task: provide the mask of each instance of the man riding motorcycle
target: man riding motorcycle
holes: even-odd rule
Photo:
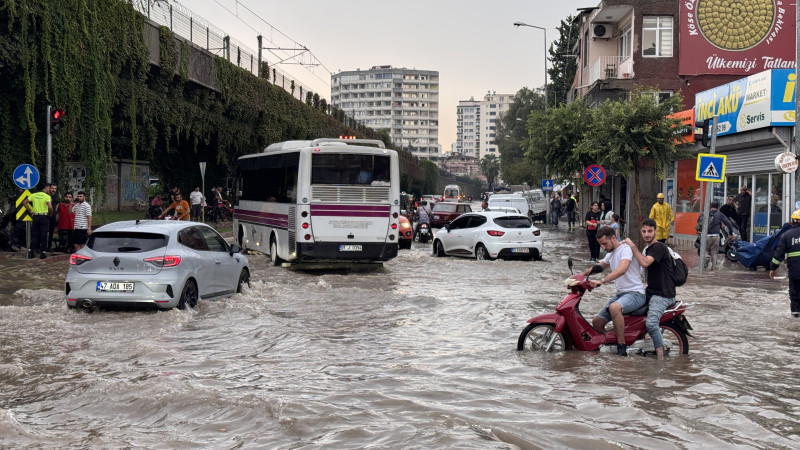
[[[427,201],[424,200],[420,202],[420,206],[417,209],[417,224],[415,230],[415,235],[419,229],[420,225],[424,223],[430,225],[430,216],[432,215],[432,211],[430,209],[427,205]]]

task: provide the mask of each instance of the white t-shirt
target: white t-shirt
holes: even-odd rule
[[[198,205],[202,203],[203,199],[203,195],[201,192],[197,191],[192,191],[190,194],[190,198],[192,206],[193,205]]]
[[[615,250],[607,254],[602,261],[610,266],[612,271],[617,268],[622,260],[629,260],[630,264],[626,272],[614,281],[617,294],[624,292],[637,292],[645,294],[645,288],[640,276],[641,270],[639,263],[633,256],[631,248],[626,244],[623,243]]]

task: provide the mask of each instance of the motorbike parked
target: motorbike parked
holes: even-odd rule
[[[735,237],[733,239],[729,238],[729,234],[721,227],[719,232],[720,240],[720,244],[717,252],[725,254],[726,258],[731,261],[737,261],[736,251],[740,234],[737,225],[732,223],[733,227],[732,233]],[[698,235],[694,244],[697,250],[698,256],[700,251],[700,236]]]
[[[224,200],[216,205],[218,209],[218,214],[217,221],[231,221],[233,217],[233,208],[230,202]],[[214,207],[209,203],[205,208],[205,218],[210,221],[214,219]]]
[[[430,240],[431,236],[430,225],[427,223],[422,223],[418,225],[417,234],[417,238],[418,242],[422,243],[426,243]]]
[[[528,324],[519,336],[517,350],[553,352],[570,350],[616,352],[617,339],[614,330],[606,331],[596,331],[580,313],[579,305],[585,293],[593,289],[587,277],[574,273],[563,282],[570,291],[557,306],[554,313],[537,316],[527,320]],[[692,328],[684,315],[687,305],[679,301],[665,311],[659,323],[664,341],[664,354],[688,354],[689,348],[688,337]],[[654,355],[655,350],[645,325],[646,315],[646,308],[642,308],[629,315],[625,315],[625,341],[628,346],[628,354]],[[596,266],[592,273],[602,272],[601,266]],[[567,262],[572,271],[572,257]]]

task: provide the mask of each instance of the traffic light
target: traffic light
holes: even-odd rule
[[[51,135],[56,133],[60,130],[62,126],[61,122],[65,114],[64,109],[58,109],[50,107],[50,119],[49,117],[50,133]]]
[[[711,119],[707,119],[695,122],[695,128],[702,128],[702,134],[698,140],[698,135],[695,135],[695,140],[701,142],[704,147],[710,147],[709,138],[710,140],[709,133]]]

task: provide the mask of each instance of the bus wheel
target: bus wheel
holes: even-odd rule
[[[270,258],[273,266],[279,266],[281,265],[283,261],[281,259],[278,255],[277,243],[275,238],[274,237],[271,241],[270,248]]]

